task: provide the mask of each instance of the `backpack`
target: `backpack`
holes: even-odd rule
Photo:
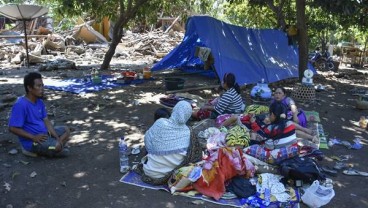
[[[280,171],[281,175],[285,177],[286,180],[290,179],[295,180],[301,180],[305,183],[309,183],[310,184],[314,182],[312,181],[319,180],[324,180],[327,178],[326,177],[320,170],[317,163],[312,159],[308,157],[295,157],[282,161],[279,167],[280,167]]]

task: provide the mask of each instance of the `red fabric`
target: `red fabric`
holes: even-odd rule
[[[211,113],[211,112],[210,110],[206,110],[200,109],[197,113],[197,118],[201,120],[205,119],[210,117]]]
[[[251,124],[250,119],[251,118],[250,115],[246,114],[248,115],[243,115],[240,117],[240,121],[244,124]]]
[[[202,175],[193,185],[196,190],[201,193],[207,196],[212,197],[216,200],[219,200],[226,191],[225,184],[226,181],[238,175],[239,172],[237,171],[224,151],[227,151],[221,148],[218,153],[218,166],[214,165],[211,170],[203,169]],[[205,179],[203,175],[207,175],[211,172],[215,172],[215,177]],[[211,180],[207,184],[206,180]]]

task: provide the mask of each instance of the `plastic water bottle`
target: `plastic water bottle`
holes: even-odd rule
[[[265,198],[264,201],[264,205],[268,206],[270,204],[271,200],[271,190],[267,188],[265,188],[264,197]]]
[[[119,143],[119,148],[120,166],[120,172],[122,173],[126,173],[130,168],[129,163],[129,159],[128,155],[129,155],[127,143],[125,142],[124,137],[119,138],[121,139]]]

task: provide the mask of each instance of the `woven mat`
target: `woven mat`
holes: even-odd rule
[[[203,200],[208,202],[225,206],[238,207],[247,207],[245,199],[238,198],[232,199],[221,199],[217,201],[211,198],[205,196],[195,191],[191,191],[186,193],[184,192],[177,192],[173,195],[178,195],[195,199]],[[130,171],[124,175],[120,180],[120,182],[127,184],[145,188],[156,190],[163,190],[168,192],[169,195],[169,190],[168,186],[165,185],[155,186],[142,182],[139,175],[133,171]],[[284,205],[291,208],[299,208],[299,203],[296,201],[288,203]],[[271,203],[268,207],[280,207],[279,204],[275,203]],[[297,189],[296,191],[298,199],[297,199],[299,202],[299,193]]]

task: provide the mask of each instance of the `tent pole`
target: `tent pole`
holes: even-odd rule
[[[26,50],[27,62],[27,68],[29,68],[29,61],[28,46],[27,34],[26,29],[26,22],[27,21],[23,20],[24,29],[25,39]]]

